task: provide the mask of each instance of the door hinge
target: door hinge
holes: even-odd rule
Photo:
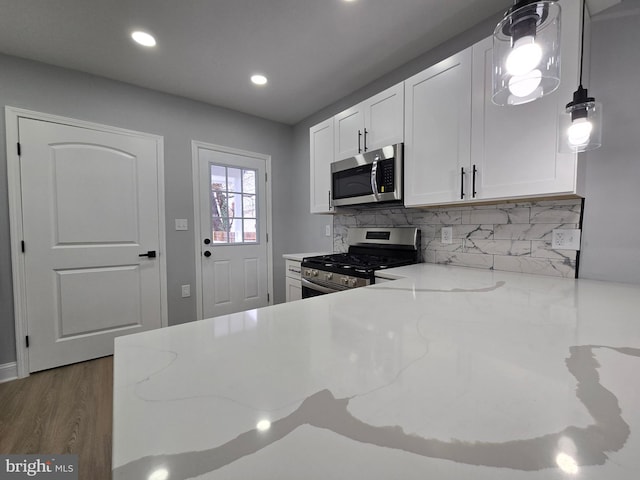
[[[270,234],[266,233],[266,242],[269,242],[269,235]]]
[[[17,152],[18,156],[21,156],[21,145],[18,141],[17,146]]]
[[[25,338],[26,342],[26,348],[29,348],[29,338],[28,334]]]
[[[270,299],[270,295],[271,294],[267,293],[267,300],[269,303]]]
[[[21,241],[21,250],[23,254],[25,251],[25,242],[23,241]]]
[[[265,172],[265,182],[269,181],[268,180],[268,174],[269,173]]]

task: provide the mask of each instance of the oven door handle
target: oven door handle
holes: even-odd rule
[[[378,162],[380,158],[377,154],[372,164],[371,175],[371,186],[372,192],[376,200],[380,199],[379,198],[378,189],[377,184],[378,184],[377,180]]]
[[[301,280],[301,286],[309,288],[318,291],[325,294],[334,293],[339,291],[341,290],[333,289],[311,282],[303,277]]]

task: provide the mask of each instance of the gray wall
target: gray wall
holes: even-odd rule
[[[580,276],[584,278],[640,283],[640,211],[638,196],[640,189],[640,146],[637,142],[640,131],[640,48],[640,0],[624,0],[622,4],[595,16],[592,20],[590,94],[603,104],[603,143],[602,148],[586,153],[586,195]]]
[[[272,155],[274,285],[274,298],[276,302],[284,301],[284,269],[283,253],[290,251],[285,233],[291,231],[291,202],[287,191],[292,179],[281,173],[289,170],[291,159],[292,127],[232,111],[77,72],[12,57],[0,55],[0,107],[7,105],[160,135],[164,137],[165,155],[165,187],[169,324],[178,324],[196,319],[195,296],[185,299],[181,298],[180,284],[195,284],[192,183],[191,158],[191,139]],[[4,110],[0,122],[0,364],[15,361],[15,348],[8,208]],[[188,232],[175,231],[174,218],[188,218],[190,227]]]

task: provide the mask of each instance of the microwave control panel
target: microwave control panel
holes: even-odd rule
[[[395,191],[395,160],[392,158],[380,161],[378,165],[377,185],[379,193],[384,193],[391,192]]]

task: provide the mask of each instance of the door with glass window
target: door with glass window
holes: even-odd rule
[[[201,298],[203,318],[212,317],[265,306],[268,304],[267,215],[266,186],[266,158],[235,153],[198,146],[200,221]]]

